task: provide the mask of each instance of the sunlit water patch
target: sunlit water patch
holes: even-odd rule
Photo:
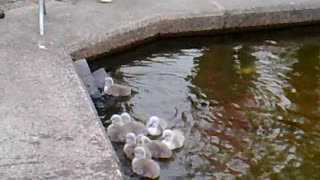
[[[214,179],[251,178],[266,179],[270,178],[279,179],[318,179],[320,170],[320,43],[320,36],[316,32],[317,27],[305,28],[295,30],[264,33],[237,34],[230,36],[193,38],[164,40],[150,44],[120,56],[111,56],[98,63],[92,65],[92,67],[104,66],[118,83],[130,86],[134,89],[133,97],[126,99],[100,99],[96,104],[103,121],[107,120],[111,114],[127,111],[135,118],[144,122],[153,114],[168,119],[169,127],[181,129],[187,138],[184,147],[174,153],[174,157],[168,161],[160,161],[161,171],[160,179]],[[127,175],[132,175],[130,171],[130,162],[126,160],[121,152],[122,145],[114,144],[121,161],[125,167]]]

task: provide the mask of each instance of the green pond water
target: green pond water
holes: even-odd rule
[[[106,57],[90,65],[93,69],[104,67],[118,83],[132,87],[134,91],[132,98],[122,99],[101,99],[95,102],[103,121],[107,120],[113,113],[129,112],[135,119],[145,122],[151,115],[156,115],[167,119],[169,126],[180,129],[184,132],[186,139],[184,147],[174,153],[173,159],[166,161],[159,161],[161,168],[160,179],[295,179],[318,179],[320,175],[320,35],[319,26],[264,32],[252,32],[204,37],[160,40],[132,50],[121,55],[115,55]],[[127,175],[136,178],[130,171],[130,161],[126,160],[122,153],[123,145],[113,144]]]

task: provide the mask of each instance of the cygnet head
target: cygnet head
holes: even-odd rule
[[[168,129],[167,129],[163,131],[162,138],[166,141],[171,141],[173,138],[173,131]]]
[[[159,127],[160,120],[161,119],[156,116],[151,116],[147,124],[145,125],[147,125],[148,133],[151,135],[160,135],[161,133],[161,131]]]
[[[126,136],[126,144],[131,145],[136,144],[136,137],[134,133],[128,133]]]
[[[136,143],[138,144],[142,144],[142,137],[146,136],[144,134],[140,134],[136,136]]]
[[[112,117],[110,119],[112,123],[112,124],[120,126],[124,125],[123,124],[122,120],[120,115],[116,114],[112,115]]]
[[[110,77],[106,77],[105,80],[105,85],[104,90],[108,90],[107,89],[114,85],[114,82],[112,78]]]
[[[126,112],[125,112],[121,114],[121,118],[123,123],[126,123],[131,122],[131,118],[129,114]]]
[[[144,159],[146,156],[146,152],[144,148],[142,147],[136,147],[134,150],[134,154],[136,159]]]
[[[155,116],[151,116],[149,120],[149,122],[147,126],[147,128],[157,128],[159,124],[160,119],[158,118],[160,117]]]

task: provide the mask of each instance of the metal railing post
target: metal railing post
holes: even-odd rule
[[[45,5],[44,1],[46,0],[39,0],[39,21],[40,31],[40,35],[44,35],[44,27],[45,29],[44,24],[44,19],[45,9]]]

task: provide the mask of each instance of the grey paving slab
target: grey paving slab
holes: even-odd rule
[[[320,5],[318,0],[273,0],[269,1],[237,0],[164,0],[160,1],[142,0],[116,0],[109,4],[101,4],[94,0],[75,0],[61,2],[51,1],[47,4],[48,10],[45,36],[41,37],[38,32],[38,6],[32,5],[6,11],[6,17],[0,20],[0,161],[0,179],[122,179],[120,168],[113,150],[90,99],[85,85],[77,74],[71,58],[78,59],[101,54],[105,52],[111,53],[131,46],[150,38],[186,33],[221,31],[234,28],[240,28],[307,22],[316,22],[320,20]]]
[[[35,47],[14,44],[14,48],[0,48],[0,117],[0,173],[1,179],[82,179],[117,179],[121,178],[116,158],[102,126],[93,107],[88,95],[74,69],[71,59],[67,55],[41,50]]]

